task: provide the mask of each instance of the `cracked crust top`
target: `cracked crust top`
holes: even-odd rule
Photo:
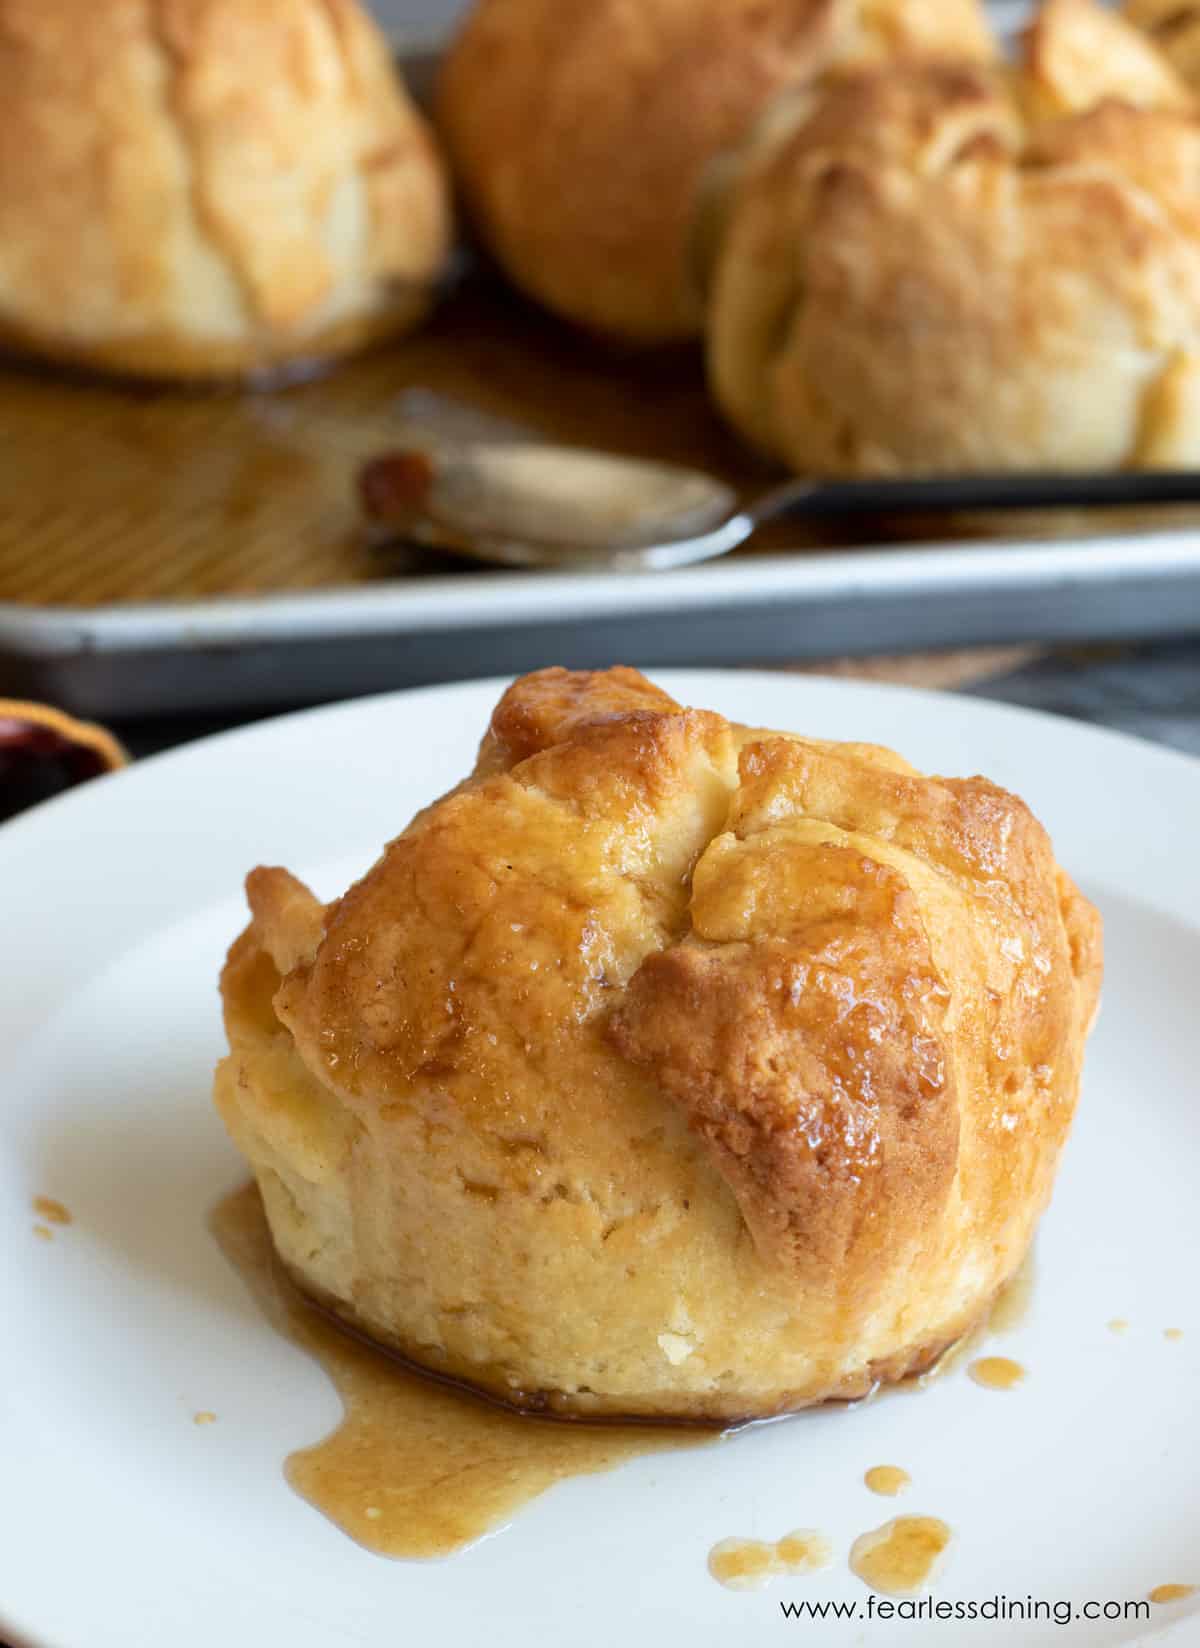
[[[223,978],[232,1051],[218,1079],[218,1104],[259,1174],[279,1249],[304,1286],[414,1359],[518,1403],[563,1412],[742,1418],[860,1391],[923,1362],[973,1322],[1020,1261],[1047,1196],[1071,1116],[1100,977],[1099,918],[1055,864],[1046,834],[1019,800],[983,780],[928,779],[889,752],[749,730],[678,705],[632,670],[540,673],[515,683],[496,709],[474,777],[420,815],[363,879],[327,908],[283,870],[256,870],[248,883],[253,919]]]
[[[0,337],[57,358],[134,372],[186,376],[247,372],[344,349],[409,324],[420,314],[447,255],[450,229],[447,185],[430,137],[395,75],[385,40],[355,0],[0,0]]]

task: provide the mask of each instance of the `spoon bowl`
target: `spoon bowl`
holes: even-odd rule
[[[736,515],[738,499],[732,487],[700,471],[659,462],[562,447],[514,442],[476,445],[430,452],[402,451],[373,460],[362,473],[361,486],[367,515],[393,532],[427,546],[481,560],[517,566],[572,568],[591,566],[671,565],[723,552],[698,547]]]

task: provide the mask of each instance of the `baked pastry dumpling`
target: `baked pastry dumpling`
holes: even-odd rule
[[[222,978],[230,1051],[216,1077],[217,1106],[259,1179],[278,1254],[302,1288],[364,1332],[427,1368],[520,1406],[566,1416],[631,1415],[728,1421],[852,1395],[923,1366],[979,1319],[1023,1258],[1048,1195],[1074,1107],[1101,975],[1099,917],[1056,864],[1047,836],[1021,801],[982,779],[927,779],[890,751],[747,729],[678,705],[631,669],[592,674],[550,670],[519,680],[500,700],[471,778],[415,820],[360,882],[327,907],[281,868],[250,875],[251,924],[233,946]]]
[[[688,245],[698,190],[711,159],[738,141],[780,88],[807,81],[834,61],[940,48],[983,61],[996,50],[978,0],[478,0],[448,56],[439,87],[438,116],[465,199],[483,240],[516,284],[561,315],[593,329],[638,342],[653,343],[696,335],[703,317],[689,276]]]
[[[332,356],[407,328],[423,313],[448,251],[450,192],[431,137],[395,75],[385,40],[354,0],[0,0],[0,344],[64,361],[128,373],[184,378],[239,375]]]
[[[708,343],[711,381],[718,403],[747,438],[801,472],[843,473],[1093,468],[1200,463],[1200,376],[1200,130],[1185,85],[1132,26],[1083,0],[1052,0],[1032,30],[1020,69],[1004,77],[948,60],[880,66],[827,76],[771,141],[753,151],[727,205],[711,274]]]
[[[1174,68],[1192,88],[1200,87],[1200,0],[1124,0],[1122,11],[1129,21],[1146,32],[1169,60]]]

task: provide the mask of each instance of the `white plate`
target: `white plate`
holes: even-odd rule
[[[335,1422],[339,1404],[321,1371],[269,1329],[205,1231],[206,1210],[242,1173],[209,1102],[209,1074],[221,1042],[214,980],[224,947],[242,920],[240,877],[256,861],[285,862],[332,896],[425,801],[462,774],[498,688],[491,682],[359,702],[271,722],[166,755],[37,810],[0,832],[6,970],[0,1020],[0,1634],[44,1648],[211,1648],[215,1642],[335,1648],[340,1644],[595,1648],[785,1642],[907,1644],[1200,1642],[1200,1596],[1139,1623],[791,1622],[780,1601],[868,1601],[845,1561],[852,1538],[902,1510],[944,1516],[958,1536],[936,1599],[1124,1603],[1165,1582],[1200,1581],[1199,1202],[1200,930],[1200,765],[1133,741],[973,700],[781,677],[708,673],[661,677],[681,697],[754,723],[889,743],[931,770],[986,773],[1027,796],[1106,919],[1110,970],[1077,1125],[1041,1239],[1033,1307],[1003,1348],[1031,1369],[1018,1392],[988,1393],[957,1372],[924,1394],[813,1414],[710,1448],[650,1458],[554,1488],[495,1536],[441,1564],[388,1563],[363,1552],[286,1488],[281,1461]],[[773,1538],[802,1525],[826,1529],[838,1554],[828,1573],[747,1595],[720,1590],[704,1568],[709,1546],[730,1534]],[[61,1197],[77,1220],[48,1244],[32,1237],[32,1196]],[[883,1462],[906,1466],[914,1485],[902,1502],[869,1495],[862,1471]],[[217,1425],[192,1425],[200,1408],[217,1411]]]

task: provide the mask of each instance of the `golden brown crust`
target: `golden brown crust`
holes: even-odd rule
[[[269,386],[317,375],[344,358],[369,351],[407,334],[427,316],[435,296],[430,289],[408,294],[394,289],[385,310],[371,314],[348,317],[298,340],[292,334],[258,335],[242,338],[137,332],[127,337],[102,340],[71,336],[0,319],[0,351],[39,358],[64,368],[133,379],[166,380],[182,384],[248,383]]]
[[[479,0],[450,52],[441,79],[437,115],[466,201],[484,240],[516,284],[570,320],[636,342],[662,342],[698,333],[702,316],[688,273],[688,245],[701,182],[712,158],[738,142],[780,89],[809,80],[835,60],[932,46],[986,58],[995,48],[974,0],[597,0]]]
[[[839,51],[839,61],[866,61],[926,54],[951,54],[965,61],[987,64],[998,57],[997,42],[983,6],[948,0],[858,0],[846,45]]]
[[[1196,372],[1200,349],[1200,224],[1196,217],[1197,120],[1179,78],[1128,25],[1083,0],[1051,0],[1028,39],[1025,65],[1017,75],[989,75],[965,64],[925,60],[830,75],[798,118],[753,152],[726,212],[713,275],[709,331],[710,376],[717,400],[742,433],[798,470],[837,473],[1110,467],[1200,460]]]
[[[633,668],[618,666],[602,671],[572,671],[558,667],[545,669],[520,679],[501,696],[480,749],[475,776],[489,775],[492,771],[505,770],[569,737],[582,725],[643,711],[671,714],[678,707],[670,697]]]
[[[624,1055],[652,1069],[665,1094],[682,1107],[731,1184],[760,1251],[810,1286],[825,1286],[832,1275],[857,1299],[885,1282],[878,1241],[911,1244],[951,1191],[956,1157],[959,1107],[945,1045],[947,993],[934,970],[914,899],[898,873],[836,843],[740,843],[727,836],[718,874],[735,882],[720,897],[754,899],[760,878],[785,880],[789,919],[781,934],[767,923],[734,923],[754,936],[732,937],[696,914],[695,941],[646,958],[612,1023]]]
[[[1121,10],[1130,23],[1146,32],[1183,80],[1194,89],[1200,87],[1200,5],[1193,0],[1125,0]]]
[[[974,1322],[1021,1260],[1047,1196],[1073,1107],[1100,974],[1099,919],[1055,864],[1047,837],[1020,801],[983,780],[928,779],[888,752],[751,731],[678,705],[631,670],[525,677],[500,700],[474,776],[417,817],[368,874],[328,909],[283,870],[256,870],[249,881],[252,926],[233,947],[223,980],[231,1053],[218,1074],[218,1106],[258,1173],[277,1245],[299,1281],[354,1324],[431,1369],[523,1406],[569,1415],[630,1414],[737,1419],[852,1394],[921,1365]]]
[[[1057,876],[1060,910],[1070,949],[1071,965],[1080,993],[1080,1014],[1086,1029],[1090,1032],[1098,1012],[1103,978],[1103,926],[1098,910],[1083,895],[1068,874],[1060,868]]]
[[[61,0],[0,0],[0,75],[7,89],[0,115],[0,329],[6,342],[62,361],[148,375],[229,376],[347,351],[410,325],[422,313],[449,246],[447,185],[428,133],[393,74],[384,40],[354,0],[119,0],[101,7]]]
[[[1090,0],[1044,0],[1026,36],[1024,79],[1028,110],[1034,120],[1044,121],[1095,108],[1108,99],[1117,99],[1135,108],[1155,108],[1182,113],[1192,112],[1193,100],[1188,87],[1154,43],[1116,13]]]
[[[305,885],[283,868],[258,866],[246,878],[246,895],[258,941],[281,976],[299,966],[311,964],[325,932],[325,909]]]
[[[717,1150],[756,1238],[808,1280],[837,1272],[856,1297],[868,1292],[884,1272],[877,1246],[883,1232],[892,1249],[914,1242],[945,1209],[955,1174],[960,1124],[971,1142],[977,1215],[999,1218],[1014,1151],[987,1173],[987,1109],[996,1093],[1055,1063],[1055,1049],[1072,1039],[1076,1011],[1089,1021],[1097,960],[1092,937],[1068,937],[1050,844],[1022,803],[982,780],[936,781],[887,769],[840,748],[777,740],[744,748],[729,833],[713,841],[693,877],[693,943],[647,960],[617,1014],[615,1032],[628,1055],[648,1064]],[[1044,1075],[1042,1146],[1065,1131],[1074,1074]],[[950,879],[971,919],[969,933],[946,921],[943,882]],[[1073,969],[1087,975],[1086,999],[1076,1003]],[[1085,930],[1078,894],[1070,915],[1078,935]],[[969,940],[987,930],[986,947]]]
[[[514,1055],[513,1038],[531,1046],[559,1016],[594,1010],[606,992],[624,983],[647,948],[664,942],[684,919],[687,871],[726,799],[720,768],[733,763],[730,734],[720,718],[675,711],[579,722],[569,737],[529,755],[511,770],[466,786],[426,813],[332,909],[314,964],[288,975],[277,1007],[303,1056],[320,1071],[334,1055],[335,1083],[364,1102],[430,1068],[445,1082],[467,1081],[474,1115],[509,1099],[509,1084],[480,1079],[480,1063]],[[611,703],[611,688],[599,681],[597,706]],[[444,952],[454,987],[449,990],[446,969],[427,960]],[[534,716],[541,698],[541,682],[529,693]],[[579,897],[571,882],[582,876],[589,896]],[[509,718],[523,719],[510,697]]]

